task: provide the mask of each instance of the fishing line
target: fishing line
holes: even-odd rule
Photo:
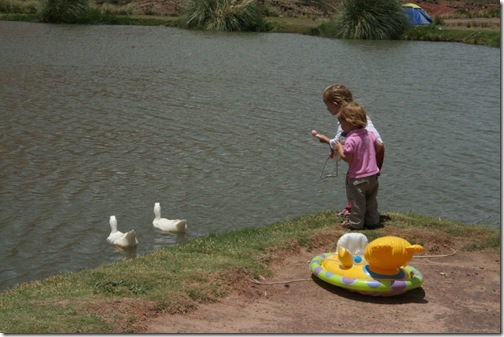
[[[324,174],[326,165],[329,160],[334,160],[333,157],[329,156],[325,161],[321,172],[320,175],[320,177],[321,179],[332,178],[338,177],[338,161],[335,160],[335,169],[334,173]]]
[[[338,177],[338,160],[337,160],[334,158],[335,154],[334,155],[334,150],[331,150],[331,152],[328,157],[325,161],[321,171],[320,176],[321,179],[332,178]],[[327,164],[327,162],[331,159],[335,159],[335,169],[334,173],[324,174],[325,168]],[[318,133],[316,130],[312,130],[311,133],[314,137],[319,138]]]

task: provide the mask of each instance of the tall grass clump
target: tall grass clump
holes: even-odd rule
[[[401,3],[396,0],[342,0],[342,8],[335,20],[319,30],[320,34],[329,35],[328,37],[347,39],[391,40],[394,39],[399,39],[401,35],[408,26],[407,18],[401,7]]]
[[[264,8],[255,0],[188,0],[186,4],[186,9],[184,13],[185,22],[188,28],[221,31],[266,31],[270,28],[264,18]]]
[[[42,7],[40,15],[43,22],[54,23],[75,23],[79,21],[83,16],[85,16],[89,8],[89,0],[43,0]]]
[[[32,14],[36,14],[38,10],[39,6],[39,2],[35,0],[20,1],[12,0],[0,0],[0,12],[5,13],[17,13]]]

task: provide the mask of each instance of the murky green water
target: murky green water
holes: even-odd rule
[[[0,214],[1,244],[0,289],[30,280],[111,262],[126,256],[104,242],[110,231],[108,216],[116,214],[120,230],[136,229],[140,243],[136,253],[143,254],[213,232],[264,225],[318,210],[338,210],[345,205],[344,164],[339,166],[339,178],[322,180],[318,176],[329,150],[310,135],[312,128],[329,135],[336,131],[336,120],[328,114],[320,98],[325,86],[337,82],[346,84],[368,111],[387,144],[379,197],[381,211],[411,211],[474,223],[500,225],[500,49],[451,43],[343,41],[288,34],[232,34],[188,31],[163,27],[77,26],[0,22],[0,99],[1,133]],[[164,218],[188,218],[188,233],[179,235],[161,233],[152,226],[154,202],[161,202]]]

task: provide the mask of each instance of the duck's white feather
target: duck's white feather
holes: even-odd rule
[[[176,219],[170,220],[165,218],[161,218],[161,207],[159,202],[156,202],[154,206],[154,211],[155,217],[153,221],[153,225],[158,228],[164,231],[175,232],[186,232],[187,228],[187,219]]]
[[[117,220],[115,216],[110,216],[109,224],[111,228],[111,232],[107,239],[107,241],[113,244],[122,248],[134,247],[139,243],[136,237],[136,233],[133,229],[125,233],[121,232],[117,230]]]

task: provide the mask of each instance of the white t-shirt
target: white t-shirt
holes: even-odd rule
[[[370,118],[368,116],[367,119],[367,124],[366,129],[373,132],[378,140],[383,144],[383,141],[379,133],[374,126]],[[331,149],[335,149],[335,145],[336,141],[340,138],[341,134],[343,131],[341,127],[341,125],[338,121],[338,127],[336,135],[334,138],[330,140],[330,145]]]

